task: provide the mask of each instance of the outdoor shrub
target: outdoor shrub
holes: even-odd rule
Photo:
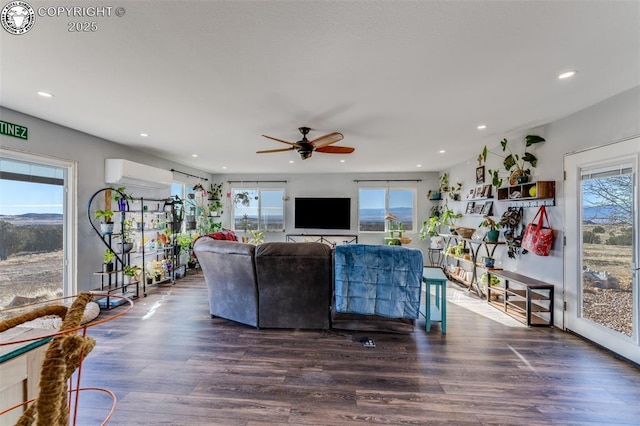
[[[588,231],[583,231],[583,243],[588,244],[597,244],[601,243],[601,241],[600,236],[594,234],[594,232]]]

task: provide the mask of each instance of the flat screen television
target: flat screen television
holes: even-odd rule
[[[351,228],[350,224],[351,212],[351,198],[321,198],[303,197],[301,198],[295,198],[294,215],[295,228],[310,229],[324,229],[347,230]]]

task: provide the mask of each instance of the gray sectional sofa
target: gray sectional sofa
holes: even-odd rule
[[[308,242],[300,243],[271,242],[255,245],[215,239],[205,236],[195,241],[194,250],[204,274],[207,285],[211,315],[259,328],[345,329],[367,331],[386,331],[408,333],[413,331],[419,305],[422,256],[421,251],[401,247],[350,245],[338,249],[339,292],[336,305],[334,271],[335,267],[333,249],[326,244]],[[394,283],[400,275],[400,268],[406,269],[408,262],[416,269],[419,265],[420,271],[402,271],[401,291],[368,291],[376,288],[375,282]],[[403,314],[398,318],[388,317],[390,303],[401,306]],[[370,272],[375,270],[375,277],[359,274],[362,264]],[[361,296],[375,299],[363,304]],[[344,282],[350,282],[351,289],[345,287]],[[347,259],[354,258],[344,265],[345,253]],[[412,286],[405,285],[407,278]],[[385,274],[391,277],[378,278]],[[363,277],[367,283],[363,285]]]
[[[208,290],[211,315],[224,318],[256,327],[271,328],[289,328],[330,329],[330,314],[332,267],[332,248],[320,243],[294,243],[272,242],[257,245],[218,240],[208,237],[201,237],[194,243],[194,250],[204,274]]]

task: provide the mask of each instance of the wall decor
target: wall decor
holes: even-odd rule
[[[483,184],[485,181],[485,166],[481,166],[476,168],[476,184]]]
[[[493,201],[487,201],[484,206],[483,213],[484,214],[490,216],[492,215],[493,211]]]
[[[492,185],[488,184],[482,187],[482,196],[483,198],[487,198],[491,197],[491,193]]]
[[[465,214],[472,214],[474,209],[475,203],[471,201],[472,202],[468,202],[466,207]]]

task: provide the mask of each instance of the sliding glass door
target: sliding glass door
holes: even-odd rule
[[[75,266],[73,251],[73,215],[69,213],[71,204],[68,196],[69,182],[73,172],[73,165],[62,161],[0,149],[0,309],[68,295],[74,293],[75,287],[73,281]]]

